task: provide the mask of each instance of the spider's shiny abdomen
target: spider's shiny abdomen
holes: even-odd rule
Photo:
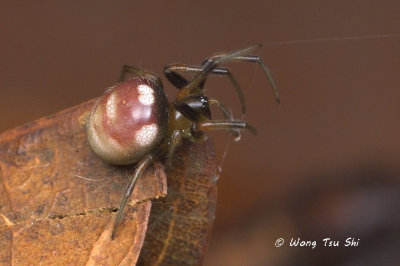
[[[168,124],[168,102],[166,96],[160,83],[153,82],[152,80],[140,77],[136,77],[118,84],[109,89],[98,101],[94,107],[90,116],[88,127],[88,140],[94,151],[104,160],[113,164],[126,164],[135,163],[158,146],[166,135]]]

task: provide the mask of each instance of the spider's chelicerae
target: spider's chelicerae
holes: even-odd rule
[[[203,94],[203,89],[206,79],[210,74],[227,76],[232,83],[240,99],[243,115],[245,111],[245,105],[244,98],[238,83],[228,69],[219,65],[228,62],[248,62],[257,63],[263,70],[267,76],[273,89],[276,101],[279,103],[278,91],[268,68],[259,56],[249,54],[249,52],[261,45],[256,45],[240,50],[228,53],[219,54],[206,59],[200,66],[192,66],[181,64],[172,64],[165,67],[164,72],[167,78],[179,91],[175,100],[169,104],[159,77],[150,72],[124,65],[121,76],[120,83],[109,89],[105,93],[96,103],[91,113],[88,125],[88,140],[93,150],[104,160],[112,164],[124,165],[129,164],[137,164],[137,167],[126,189],[115,220],[111,237],[114,238],[116,228],[122,217],[123,212],[137,180],[154,160],[166,156],[166,165],[170,165],[173,155],[184,137],[197,142],[205,139],[204,132],[211,130],[222,129],[230,130],[232,134],[237,135],[239,130],[244,129],[249,130],[252,134],[256,134],[256,129],[244,121],[234,120],[230,112],[222,103],[215,99],[210,99]],[[226,119],[222,120],[211,120],[210,104],[214,104],[219,108]],[[192,80],[187,80],[178,72],[195,74]],[[127,73],[134,74],[130,79],[125,78]]]

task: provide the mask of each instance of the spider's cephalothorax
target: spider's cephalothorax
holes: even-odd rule
[[[174,102],[168,104],[160,79],[153,73],[128,66],[124,66],[121,76],[120,83],[111,88],[98,100],[91,113],[88,125],[88,140],[94,151],[104,160],[113,164],[137,164],[137,168],[129,183],[123,198],[113,227],[112,238],[123,213],[124,208],[133,190],[136,181],[154,160],[165,156],[167,166],[169,166],[176,150],[183,138],[200,141],[204,139],[204,132],[217,129],[229,130],[236,137],[241,129],[246,129],[255,135],[257,130],[244,121],[234,120],[229,110],[217,100],[207,98],[203,93],[203,88],[207,77],[211,74],[227,76],[232,83],[240,99],[243,115],[245,111],[245,104],[243,95],[238,83],[228,69],[219,65],[226,62],[253,62],[259,64],[267,76],[274,91],[275,99],[279,104],[279,97],[276,87],[269,70],[260,57],[247,54],[258,46],[253,46],[229,53],[216,55],[207,59],[199,66],[191,66],[180,64],[173,64],[165,67],[164,72],[170,82],[180,90]],[[210,104],[216,105],[221,111],[226,120],[211,120]],[[194,74],[193,79],[188,80],[177,72]],[[132,77],[126,80],[126,73],[132,73]]]

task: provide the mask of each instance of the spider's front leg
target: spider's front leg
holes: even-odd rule
[[[195,132],[209,131],[212,130],[233,130],[237,129],[241,130],[245,129],[247,130],[254,135],[257,135],[257,130],[252,126],[246,122],[244,121],[239,121],[219,120],[207,120],[209,121],[198,122],[193,124],[192,130]]]
[[[278,91],[270,70],[264,62],[259,56],[249,55],[248,53],[258,47],[263,46],[260,44],[258,45],[252,46],[236,51],[231,52],[229,53],[216,55],[204,60],[202,65],[203,71],[197,74],[195,77],[185,88],[189,90],[195,89],[197,87],[203,82],[209,74],[221,64],[227,62],[244,62],[257,63],[262,69],[266,75],[273,89],[274,94],[276,102],[280,104],[280,100]]]
[[[204,71],[203,66],[191,66],[183,64],[172,64],[165,67],[164,72],[169,81],[176,87],[179,89],[186,87],[189,83],[189,81],[176,72],[188,73],[192,74],[192,73],[196,74]],[[234,77],[228,68],[224,68],[220,67],[221,68],[214,68],[210,74],[227,76],[233,85],[238,96],[241,104],[242,113],[244,114],[246,113],[246,109],[244,96],[238,82]],[[206,79],[205,79],[199,84],[200,89],[203,89]]]
[[[183,135],[181,131],[179,130],[174,130],[170,138],[169,147],[166,157],[166,167],[169,168],[170,168],[172,164],[172,160],[177,148],[178,148],[181,143]]]

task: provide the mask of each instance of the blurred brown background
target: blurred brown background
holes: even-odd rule
[[[282,104],[275,104],[267,79],[255,64],[229,64],[244,91],[248,107],[247,121],[256,126],[259,134],[256,138],[245,132],[241,141],[232,145],[226,158],[219,183],[219,196],[216,223],[204,265],[397,265],[399,261],[400,235],[400,124],[398,119],[400,90],[400,4],[396,1],[364,1],[205,1],[201,3],[176,1],[148,1],[144,3],[99,1],[81,3],[44,1],[40,3],[3,1],[0,6],[0,132],[96,97],[117,80],[122,65],[127,63],[151,70],[162,76],[163,65],[174,62],[197,64],[215,52],[239,49],[261,42],[266,44],[257,52],[272,70],[280,91]],[[239,103],[230,83],[222,78],[215,78],[208,81],[208,94],[231,106],[240,119]],[[317,248],[288,246],[292,237],[317,241]],[[340,240],[340,247],[323,248],[322,238]],[[219,133],[215,135],[218,152],[223,151],[226,134]],[[360,239],[359,247],[342,247],[347,237]],[[172,98],[175,91],[163,77],[167,93]],[[279,248],[274,247],[276,239],[285,238],[285,244]]]

